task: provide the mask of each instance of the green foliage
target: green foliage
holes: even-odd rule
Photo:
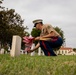
[[[2,4],[2,1],[4,0],[0,0],[0,4]]]
[[[64,32],[60,29],[62,28],[56,27],[53,28],[60,34],[63,39],[64,40],[65,40],[64,37]]]
[[[0,55],[0,75],[75,75],[76,73],[76,56],[62,56],[53,57],[51,56],[52,57],[47,56],[49,57],[45,56],[34,56],[32,57],[28,55],[20,55],[19,57],[15,57],[13,58],[8,55],[4,54],[6,55]]]
[[[64,41],[65,41],[64,34],[65,33],[61,30],[62,29],[58,27],[54,27],[54,28],[61,36],[63,40]],[[54,48],[55,51],[59,50],[61,46],[57,48]]]
[[[7,43],[11,44],[13,34],[14,35],[18,35],[22,37],[25,36],[26,33],[25,30],[26,29],[28,28],[23,26],[24,21],[18,13],[16,13],[14,9],[10,9],[0,8],[1,9],[3,10],[0,10],[0,42],[3,44],[7,42]],[[0,4],[2,2],[1,0]]]
[[[72,50],[76,52],[76,48],[72,48],[74,49]]]
[[[37,28],[33,28],[31,32],[31,35],[34,37],[40,36],[41,31],[36,29]]]
[[[40,36],[41,31],[36,29],[37,28],[33,28],[31,32],[31,35],[34,37]],[[38,41],[34,41],[35,45],[39,42]]]
[[[2,7],[1,5],[3,2],[3,0],[0,0],[0,9],[4,9],[6,7]]]
[[[2,4],[2,0],[0,2],[0,4]]]

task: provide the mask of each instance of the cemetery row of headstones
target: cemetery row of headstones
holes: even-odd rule
[[[24,54],[24,51],[25,50],[21,50],[21,37],[19,36],[13,36],[12,42],[12,46],[10,52],[10,56],[13,57],[21,55],[19,54]],[[38,50],[38,55],[44,55],[44,54],[41,49],[40,46]],[[4,54],[4,50],[3,47],[0,51],[0,54]],[[33,52],[31,52],[30,55],[33,56],[35,55],[35,51]],[[34,45],[33,43],[31,48],[32,50],[35,46],[35,43]],[[27,54],[27,50],[25,53],[26,54]],[[7,53],[7,52],[6,51],[6,53]]]

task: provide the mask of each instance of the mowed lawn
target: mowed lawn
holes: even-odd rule
[[[13,57],[15,58],[9,56],[11,55],[8,54],[2,54],[4,55],[0,55],[0,75],[76,75],[76,56],[75,55],[71,56],[61,56],[61,55],[53,57],[52,56],[46,57],[48,56],[36,56],[38,55],[34,56],[25,55],[21,55],[18,57]]]

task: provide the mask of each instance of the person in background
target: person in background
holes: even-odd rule
[[[46,56],[56,56],[56,55],[53,49],[59,47],[63,44],[63,40],[59,33],[52,27],[52,25],[47,24],[43,24],[43,20],[42,19],[38,19],[33,21],[34,25],[35,28],[36,26],[36,29],[41,30],[41,32],[40,36],[37,37],[33,40],[39,40],[38,44],[35,46],[36,47],[31,50],[28,52],[33,52],[34,51],[38,48],[41,47],[41,48]]]

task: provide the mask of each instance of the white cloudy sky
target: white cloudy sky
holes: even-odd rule
[[[44,24],[45,23],[52,24],[53,26],[57,26],[63,30],[64,32],[64,33],[66,40],[66,46],[76,48],[76,32],[75,34],[76,30],[76,0],[4,0],[3,2],[3,6],[10,9],[15,9],[16,12],[21,15],[22,19],[25,19],[24,24],[25,27],[27,25],[29,29],[28,31],[31,32],[33,25],[32,21],[35,19],[43,19]]]

